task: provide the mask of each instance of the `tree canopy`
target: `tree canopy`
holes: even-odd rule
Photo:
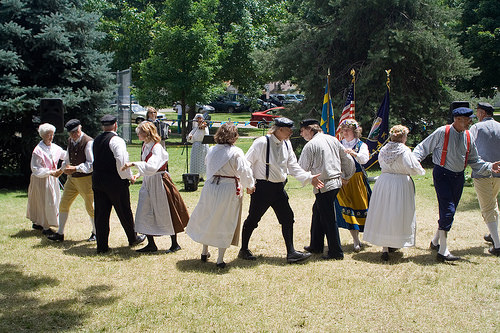
[[[0,3],[0,89],[0,162],[4,168],[23,171],[24,174],[29,174],[29,161],[33,147],[39,139],[35,130],[40,99],[46,97],[62,98],[66,107],[65,119],[80,118],[85,131],[91,134],[97,131],[96,111],[110,100],[112,93],[112,79],[108,66],[110,59],[109,55],[97,51],[94,45],[105,36],[96,30],[99,17],[83,10],[81,0],[61,0],[41,1],[11,0]]]

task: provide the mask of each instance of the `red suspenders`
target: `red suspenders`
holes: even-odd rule
[[[445,135],[443,147],[440,164],[441,167],[444,167],[446,159],[448,145],[451,125],[446,125],[445,131]],[[471,141],[470,134],[468,130],[465,130],[467,141],[467,151],[466,151],[464,168],[464,170],[467,165],[468,157],[470,149],[470,145]]]

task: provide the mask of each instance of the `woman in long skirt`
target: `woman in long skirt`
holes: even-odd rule
[[[43,235],[50,235],[54,233],[50,228],[51,226],[58,227],[59,204],[61,196],[60,190],[60,186],[58,178],[63,171],[57,168],[58,160],[64,160],[67,152],[52,142],[56,128],[52,124],[45,123],[40,125],[38,130],[39,134],[42,139],[33,151],[31,161],[31,168],[32,172],[28,192],[27,218],[31,220],[33,229],[43,229]]]
[[[343,138],[341,142],[345,148],[345,152],[352,156],[354,160],[356,169],[355,174],[351,177],[347,183],[344,183],[339,192],[335,201],[335,210],[338,227],[344,228],[349,230],[353,239],[354,252],[360,252],[362,245],[359,238],[359,233],[363,232],[371,194],[371,190],[366,175],[366,173],[362,165],[368,162],[369,158],[369,153],[368,146],[360,140],[362,130],[358,123],[353,119],[347,119],[340,124],[341,132]]]
[[[208,150],[208,144],[204,144],[202,143],[204,136],[209,134],[209,130],[207,125],[204,119],[202,114],[196,114],[193,120],[193,127],[192,131],[188,135],[188,141],[193,143],[191,152],[190,165],[190,173],[199,174],[200,181],[202,181],[206,173],[206,169],[205,160]]]
[[[136,251],[138,252],[155,252],[158,250],[154,240],[154,236],[171,235],[171,246],[167,253],[175,252],[181,249],[177,241],[177,233],[182,232],[189,219],[187,209],[179,193],[173,184],[167,170],[168,154],[164,148],[159,143],[161,139],[157,133],[155,125],[151,122],[142,122],[136,129],[139,139],[144,142],[142,148],[141,161],[126,163],[122,168],[123,170],[133,166],[137,167],[139,173],[133,176],[134,182],[140,175],[144,177],[142,185],[139,193],[139,197],[135,219],[135,231],[146,235],[149,243],[143,248]]]
[[[206,261],[210,255],[208,251],[208,246],[218,247],[218,257],[216,267],[225,268],[224,256],[226,249],[231,245],[238,245],[239,239],[243,192],[242,188],[251,188],[255,185],[250,164],[246,159],[242,150],[234,145],[238,137],[237,127],[226,122],[217,131],[214,137],[216,145],[210,148],[206,159],[207,163],[207,180],[202,190],[200,199],[191,216],[186,232],[193,240],[203,244],[201,260]]]
[[[415,188],[411,175],[424,175],[425,171],[411,151],[405,144],[409,128],[401,125],[396,125],[390,129],[390,142],[381,149],[378,157],[382,172],[374,186],[366,221],[363,240],[382,247],[382,260],[387,261],[389,257],[389,252],[404,247],[410,247],[415,245],[416,218],[415,209]]]

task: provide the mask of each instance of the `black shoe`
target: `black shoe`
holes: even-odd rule
[[[176,252],[182,249],[181,248],[179,245],[175,245],[177,246],[171,246],[168,250],[167,249],[165,253],[167,254]]]
[[[384,261],[388,261],[389,259],[389,253],[387,252],[383,252],[381,256],[381,259]]]
[[[431,240],[429,248],[432,250],[438,251],[440,247],[439,243],[438,245],[434,245],[434,244]]]
[[[314,247],[308,246],[304,246],[304,250],[305,250],[310,253],[317,254],[322,254],[323,252],[322,250],[318,250],[313,248]]]
[[[50,229],[43,230],[42,233],[42,234],[47,236],[52,235],[55,233],[52,229],[48,228]]]
[[[96,241],[96,236],[93,232],[91,235],[87,240],[88,242],[92,242]]]
[[[256,258],[253,254],[249,249],[240,249],[238,256],[240,258],[246,260],[256,260]]]
[[[226,263],[224,262],[220,262],[222,263],[216,263],[216,267],[222,269],[224,269],[226,267]]]
[[[149,244],[144,247],[140,249],[136,250],[136,252],[143,253],[149,253],[156,252],[158,250],[156,245],[151,245]]]
[[[343,260],[344,258],[344,256],[342,255],[334,255],[336,256],[330,255],[325,255],[321,257],[324,260]]]
[[[398,251],[399,249],[400,248],[395,248],[389,247],[388,250],[388,252],[392,253]]]
[[[438,253],[436,259],[440,262],[450,261],[454,261],[461,260],[461,257],[455,256],[451,254],[451,253],[446,256],[442,255]]]
[[[48,236],[47,238],[50,240],[54,241],[58,241],[63,242],[64,240],[64,235],[61,235],[57,233],[53,233],[53,234]]]
[[[492,248],[488,249],[488,252],[493,255],[500,256],[500,247],[498,248],[490,247]]]
[[[209,257],[210,257],[210,253],[208,252],[206,255],[202,254],[201,255],[201,260],[202,262],[206,262]]]
[[[110,250],[110,249],[108,246],[107,248],[101,249],[98,248],[97,250],[97,254],[104,254],[109,252]]]
[[[132,246],[137,245],[143,242],[146,238],[146,236],[144,235],[137,235],[135,241],[134,241],[130,243],[129,242],[129,246]]]
[[[483,237],[486,242],[494,243],[493,242],[493,238],[492,240],[491,234],[487,234],[489,235],[486,235]]]
[[[287,255],[287,262],[289,263],[293,263],[302,261],[308,259],[313,254],[309,253],[305,253],[297,251],[295,251]]]
[[[32,226],[33,229],[38,230],[43,230],[43,227],[37,224],[33,223]]]

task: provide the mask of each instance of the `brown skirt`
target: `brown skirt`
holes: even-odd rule
[[[168,173],[164,173],[162,178],[168,200],[172,222],[174,229],[175,233],[183,232],[188,223],[189,219],[189,214],[186,206],[180,194]]]

